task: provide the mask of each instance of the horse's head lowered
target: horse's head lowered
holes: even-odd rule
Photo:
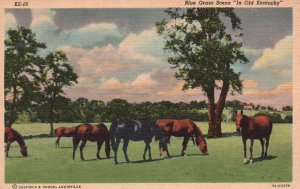
[[[27,150],[27,146],[25,145],[21,147],[20,150],[21,154],[25,157],[29,156],[28,155]]]
[[[197,147],[198,145],[202,153],[205,153],[203,154],[208,155],[208,150],[206,140],[202,137],[196,136],[196,141]]]
[[[161,149],[166,150],[167,146],[167,141],[163,131],[159,128],[158,128],[156,124],[152,127],[152,129],[154,133],[156,143],[158,140],[159,146],[159,148],[163,148]]]

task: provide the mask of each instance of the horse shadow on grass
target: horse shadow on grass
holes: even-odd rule
[[[278,156],[274,156],[270,155],[266,157],[259,157],[253,158],[253,162],[259,162],[263,161],[276,159]]]
[[[108,160],[114,158],[112,157],[108,158],[103,158],[99,159],[95,158],[82,160],[79,162],[85,162],[98,161]]]
[[[148,163],[152,162],[161,161],[165,159],[163,158],[154,158],[156,159],[146,160],[142,160],[130,161],[130,163]],[[126,163],[125,161],[124,163]]]
[[[61,146],[57,148],[67,149],[74,148],[70,146]]]

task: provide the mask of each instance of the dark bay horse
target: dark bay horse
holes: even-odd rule
[[[179,120],[171,119],[158,119],[156,123],[159,128],[163,131],[166,138],[167,142],[169,142],[171,136],[180,137],[184,137],[184,139],[182,145],[183,146],[182,150],[181,155],[186,155],[186,150],[189,139],[195,136],[196,140],[196,143],[200,150],[206,155],[208,155],[207,143],[203,136],[201,131],[199,128],[192,120],[188,119]],[[170,158],[170,155],[166,149],[167,154]],[[159,151],[161,151],[160,155],[162,156],[162,149]]]
[[[101,159],[99,153],[103,142],[105,142],[105,147],[106,157],[110,159],[110,138],[109,133],[107,127],[102,123],[100,123],[96,125],[86,124],[80,124],[79,126],[75,127],[75,130],[73,136],[73,161],[75,158],[75,152],[80,141],[82,141],[80,146],[80,150],[81,160],[84,160],[83,153],[83,149],[87,141],[97,142],[97,151],[96,155],[97,159]]]
[[[21,154],[25,157],[29,156],[28,155],[27,151],[27,147],[21,135],[15,130],[11,128],[5,127],[5,139],[4,137],[5,145],[5,151],[6,157],[8,157],[9,147],[10,149],[10,144],[15,141],[19,144]]]
[[[247,163],[246,152],[246,143],[247,139],[250,139],[250,163],[254,162],[253,161],[253,147],[254,139],[259,139],[261,143],[262,149],[261,157],[267,157],[267,152],[269,144],[269,141],[273,126],[271,121],[269,117],[267,116],[256,116],[253,118],[243,115],[243,111],[242,110],[240,115],[236,113],[236,128],[237,132],[241,132],[243,144],[244,146],[244,163]],[[266,141],[266,149],[264,153],[264,150],[264,138]]]
[[[55,135],[57,138],[55,143],[57,148],[58,147],[59,147],[60,138],[63,137],[73,137],[73,134],[75,130],[75,127],[58,127],[60,128],[56,128],[54,131]]]
[[[127,164],[129,161],[129,157],[128,159],[127,151],[129,140],[136,141],[144,141],[146,145],[144,150],[143,159],[146,160],[146,155],[147,149],[149,152],[149,160],[151,160],[151,149],[150,144],[152,140],[153,137],[155,137],[155,140],[159,140],[161,145],[163,143],[162,139],[163,135],[162,131],[158,128],[156,126],[154,121],[152,120],[147,119],[143,120],[137,120],[125,119],[127,120],[123,120],[112,122],[110,129],[111,142],[112,148],[114,151],[114,158],[115,164],[118,164],[117,155],[118,148],[120,143],[121,139],[123,139],[123,150]]]

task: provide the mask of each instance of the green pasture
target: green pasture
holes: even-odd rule
[[[235,127],[234,123],[224,123],[222,129],[225,136],[219,139],[207,139],[209,155],[205,157],[195,145],[194,147],[190,140],[187,150],[188,156],[184,157],[180,156],[182,139],[172,137],[169,148],[170,152],[173,157],[169,159],[160,159],[157,144],[158,143],[152,142],[152,161],[142,161],[142,155],[145,146],[143,142],[129,142],[128,153],[131,163],[121,163],[126,161],[122,151],[122,142],[119,148],[118,157],[120,164],[116,165],[114,163],[113,158],[109,159],[95,160],[96,144],[89,141],[84,149],[85,162],[80,160],[79,149],[77,149],[75,160],[72,160],[72,142],[71,138],[61,138],[61,148],[55,148],[55,138],[37,138],[29,139],[25,141],[28,147],[29,158],[20,157],[19,148],[17,143],[13,143],[10,149],[10,157],[5,159],[5,183],[132,183],[143,182],[147,183],[156,182],[261,182],[287,182],[292,181],[292,124],[274,124],[273,132],[270,139],[269,158],[261,161],[259,157],[261,152],[260,142],[255,140],[254,153],[254,163],[243,165],[243,148],[240,136],[235,135]],[[12,126],[19,131],[23,136],[30,135],[49,133],[49,125],[45,124],[17,124]],[[207,133],[207,123],[197,123],[204,134]],[[54,127],[63,126],[72,126],[78,124],[58,124]],[[105,157],[103,148],[100,153],[103,158]]]

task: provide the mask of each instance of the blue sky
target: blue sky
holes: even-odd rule
[[[163,9],[6,9],[5,14],[6,29],[20,25],[31,28],[36,34],[38,41],[45,42],[48,47],[44,54],[50,51],[63,50],[68,55],[69,61],[79,76],[79,82],[76,86],[66,89],[66,95],[73,99],[80,97],[92,99],[100,99],[106,101],[116,98],[122,98],[132,102],[170,100],[176,102],[181,101],[202,100],[206,99],[200,89],[181,91],[182,81],[177,80],[173,77],[174,71],[167,62],[168,55],[163,51],[163,39],[155,32],[155,22],[167,18]],[[288,8],[244,9],[235,9],[236,14],[242,19],[243,35],[242,39],[245,53],[250,60],[249,64],[235,64],[234,69],[242,73],[241,77],[244,81],[244,91],[242,95],[229,96],[228,100],[236,99],[257,104],[271,105],[277,107],[292,104],[292,9]]]

